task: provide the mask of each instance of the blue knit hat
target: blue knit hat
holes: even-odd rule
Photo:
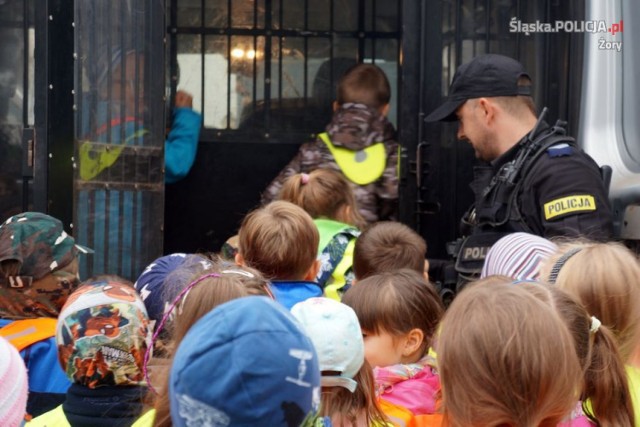
[[[189,331],[179,346],[174,358],[169,384],[171,414],[174,426],[210,425],[215,426],[298,426],[314,417],[320,403],[320,375],[318,361],[312,342],[292,316],[277,303],[265,297],[251,296],[234,300],[219,306],[200,319]]]
[[[211,262],[200,255],[180,253],[175,253],[158,258],[146,267],[135,283],[134,287],[139,293],[146,307],[150,319],[157,325],[161,320],[170,303],[191,280],[196,273],[211,267]]]

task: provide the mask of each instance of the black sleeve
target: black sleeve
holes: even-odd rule
[[[521,197],[524,216],[528,223],[533,223],[536,232],[547,238],[556,236],[585,237],[595,240],[609,240],[613,234],[612,216],[611,209],[598,165],[585,153],[576,147],[571,154],[554,157],[544,152],[525,179]]]

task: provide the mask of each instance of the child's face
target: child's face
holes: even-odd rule
[[[372,367],[384,367],[402,363],[403,359],[403,354],[402,337],[395,336],[384,330],[379,330],[377,334],[363,330],[362,332],[364,341],[365,355],[366,359]]]

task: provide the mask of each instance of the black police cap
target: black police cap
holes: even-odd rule
[[[453,121],[457,120],[455,112],[466,100],[484,97],[513,96],[521,95],[531,96],[531,86],[518,86],[518,81],[520,77],[530,78],[521,63],[511,58],[502,55],[492,54],[486,54],[475,58],[459,67],[454,76],[449,91],[449,95],[443,104],[426,117],[426,122],[447,121]]]

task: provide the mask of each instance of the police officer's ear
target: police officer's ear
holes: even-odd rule
[[[334,112],[335,112],[339,109],[340,105],[337,100],[335,100],[332,105],[333,111]]]
[[[479,98],[476,103],[476,107],[478,110],[480,118],[486,124],[493,122],[495,118],[497,105],[491,99],[485,98]]]

